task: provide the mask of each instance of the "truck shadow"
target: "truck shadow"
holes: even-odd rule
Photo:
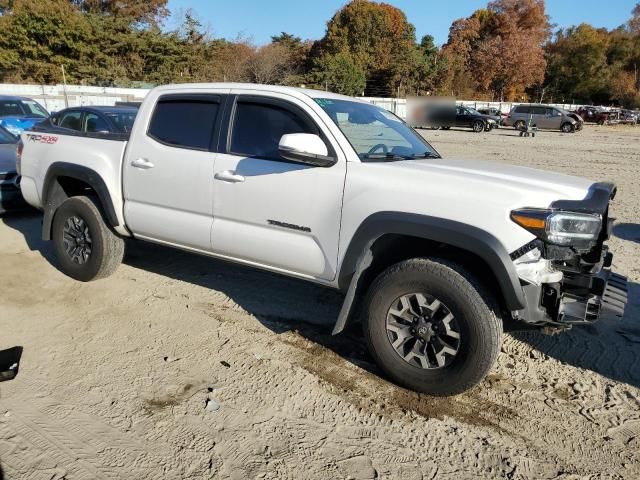
[[[604,318],[591,325],[576,326],[572,330],[556,335],[546,335],[533,331],[512,333],[513,337],[527,344],[534,349],[550,357],[571,365],[592,371],[611,379],[640,388],[640,283],[629,282],[628,301],[623,320]]]
[[[633,242],[640,244],[640,224],[632,223],[615,223],[613,230],[613,234],[617,237],[621,239]]]
[[[234,303],[276,334],[291,332],[331,350],[345,359],[372,373],[379,374],[363,343],[359,322],[354,320],[342,334],[332,337],[331,331],[339,313],[343,297],[341,293],[329,288],[293,278],[158,245],[138,242],[129,242],[124,261],[127,265],[220,292],[231,299]],[[202,303],[200,308],[221,311],[215,306]]]
[[[334,352],[346,360],[376,375],[380,373],[368,353],[361,336],[360,325],[356,320],[339,336],[331,336],[331,330],[340,310],[342,295],[334,290],[303,281],[154,244],[129,241],[124,261],[129,266],[220,292],[275,333],[293,332]],[[552,337],[535,332],[511,332],[510,335],[534,349],[560,361],[580,368],[587,369],[614,380],[640,387],[640,283],[629,282],[629,300],[624,319],[616,321],[604,319],[592,325],[577,327],[567,332]],[[5,224],[22,233],[29,248],[40,253],[52,266],[56,264],[51,243],[40,240],[40,216],[12,216],[1,219]],[[202,309],[215,308],[203,302]]]

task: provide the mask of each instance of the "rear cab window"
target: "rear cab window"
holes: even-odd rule
[[[220,98],[215,95],[202,94],[186,95],[163,95],[156,104],[148,128],[147,135],[160,143],[170,146],[179,148],[201,150],[212,150],[214,142],[213,135],[220,108]]]

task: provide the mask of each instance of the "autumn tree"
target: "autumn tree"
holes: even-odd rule
[[[321,52],[315,66],[316,70],[324,65],[341,65],[345,67],[352,63],[365,74],[367,82],[366,93],[370,95],[394,95],[399,86],[405,92],[415,86],[407,84],[414,81],[413,75],[420,60],[414,26],[408,22],[404,13],[399,9],[385,3],[379,3],[367,0],[352,0],[335,14],[328,23],[326,33],[319,46]],[[349,66],[349,71],[354,74],[357,70]]]
[[[455,94],[467,94],[472,90],[502,99],[520,99],[525,93],[526,89],[543,81],[546,64],[543,47],[549,35],[550,28],[548,18],[545,13],[544,0],[494,0],[489,3],[486,9],[477,10],[471,17],[455,21],[450,29],[448,42],[443,48],[443,54],[449,63],[451,69],[448,73],[449,89]]]

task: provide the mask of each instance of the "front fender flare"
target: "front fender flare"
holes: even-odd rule
[[[386,211],[373,214],[365,219],[355,233],[348,247],[341,265],[338,280],[339,288],[347,293],[332,334],[337,334],[343,330],[351,313],[359,280],[363,271],[371,264],[372,256],[371,248],[376,240],[387,234],[406,235],[452,246],[469,252],[479,257],[488,265],[496,279],[506,307],[510,310],[521,310],[526,304],[523,290],[513,262],[503,244],[489,232],[467,224],[446,219],[424,215],[400,212]]]

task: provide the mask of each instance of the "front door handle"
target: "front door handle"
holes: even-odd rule
[[[214,175],[214,179],[232,183],[245,182],[245,177],[241,175],[236,175],[235,172],[228,170],[219,172]]]
[[[155,165],[151,162],[144,158],[137,158],[131,162],[131,166],[141,169],[149,169],[154,167]]]

